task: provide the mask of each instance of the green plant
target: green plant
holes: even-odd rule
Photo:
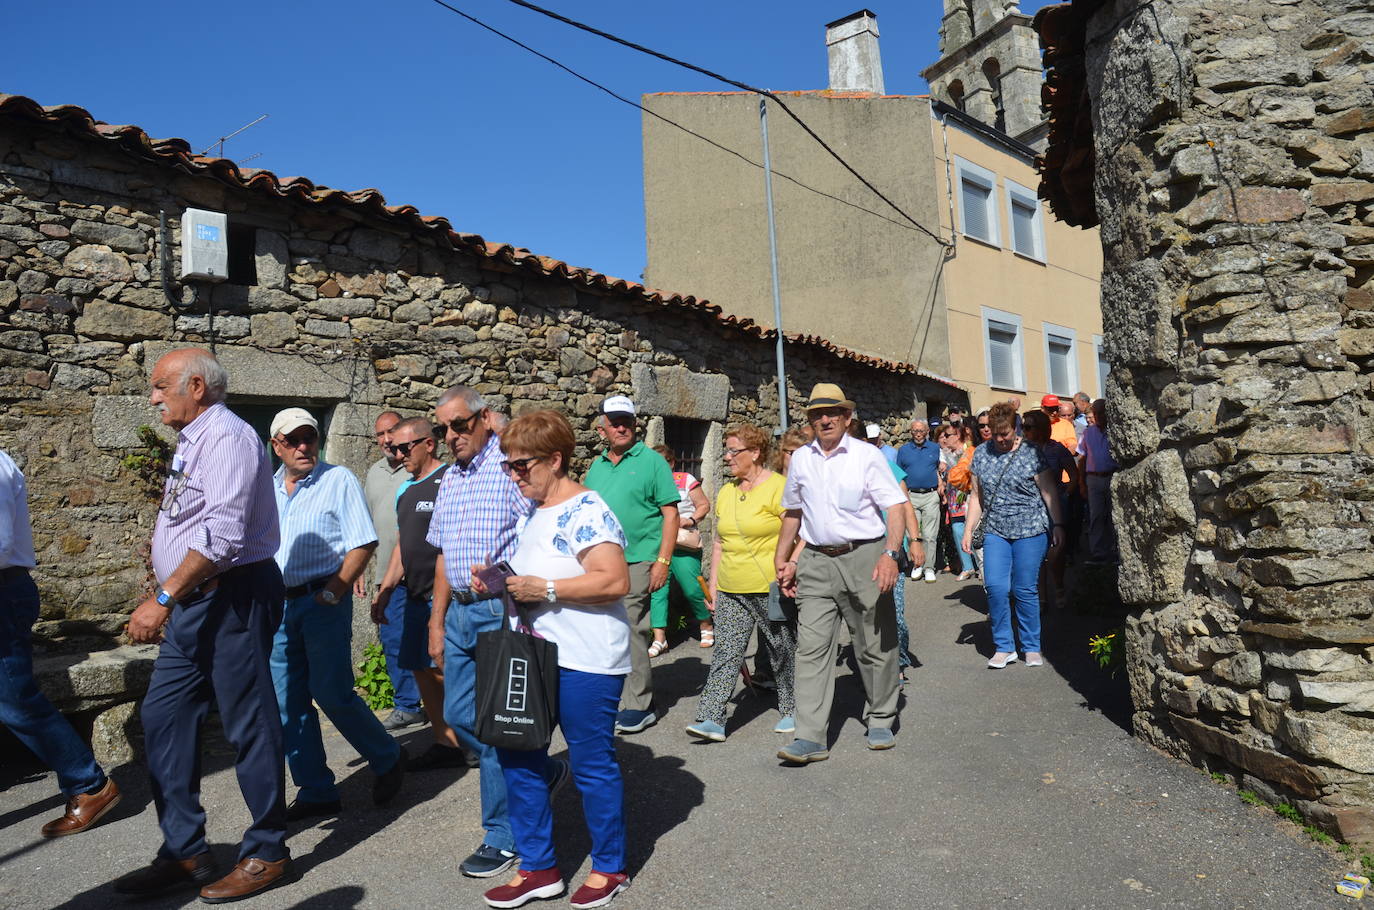
[[[1273,806],[1274,812],[1282,817],[1300,825],[1305,825],[1302,815],[1295,807],[1288,803],[1279,803]]]
[[[1210,775],[1214,782],[1221,784],[1224,784],[1228,783],[1228,779],[1225,773],[1213,771]]]
[[[1257,806],[1261,806],[1265,805],[1264,801],[1259,795],[1252,791],[1246,790],[1240,790],[1236,793],[1242,801],[1250,805]]]
[[[394,707],[394,692],[386,666],[386,661],[380,644],[374,643],[364,647],[362,662],[358,666],[359,674],[356,678],[355,684],[369,708],[375,711]]]
[[[173,446],[162,438],[152,426],[140,425],[136,432],[142,448],[124,457],[121,462],[124,467],[138,475],[145,483],[150,494],[156,497],[161,495],[163,483],[168,472],[174,450]]]
[[[1374,854],[1366,853],[1361,854],[1361,865],[1364,876],[1374,876]]]
[[[1113,678],[1121,670],[1125,662],[1124,648],[1122,645],[1123,629],[1119,628],[1103,635],[1094,636],[1087,641],[1090,652],[1097,661],[1101,669],[1109,671]]]

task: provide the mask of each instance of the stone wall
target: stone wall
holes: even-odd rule
[[[146,154],[146,145],[98,138],[82,126],[0,115],[0,440],[28,474],[43,603],[40,637],[63,636],[106,646],[149,587],[148,544],[158,493],[121,462],[140,450],[136,427],[159,424],[146,400],[149,373],[159,354],[177,345],[213,343],[231,374],[230,404],[262,411],[303,403],[324,411],[325,456],[362,474],[374,455],[371,421],[383,407],[428,414],[443,387],[471,383],[506,410],[554,406],[573,416],[583,465],[598,443],[590,421],[604,395],[635,395],[661,437],[666,417],[708,421],[706,464],[718,466],[721,429],[728,420],[752,420],[771,428],[777,416],[773,342],[689,301],[654,303],[636,286],[600,284],[531,256],[522,263],[483,255],[452,241],[451,235],[384,209],[375,193],[362,201],[313,187],[301,192],[188,169]],[[964,402],[964,393],[944,383],[850,358],[813,343],[788,344],[789,398],[795,420],[803,394],[818,380],[837,381],[858,401],[864,416],[896,432],[928,401]],[[178,309],[163,294],[158,252],[158,212],[166,210],[176,242],[178,214],[188,205],[229,213],[232,238],[251,236],[252,282],[201,287],[195,307]]]
[[[1303,0],[1135,3],[1103,2],[1087,23],[1085,59],[1096,146],[1096,205],[1106,259],[1102,283],[1104,331],[1110,362],[1111,444],[1124,469],[1113,483],[1122,555],[1120,593],[1139,610],[1128,622],[1129,672],[1139,736],[1208,768],[1227,770],[1271,801],[1288,800],[1314,821],[1347,840],[1374,842],[1374,556],[1369,539],[1374,513],[1374,284],[1374,91],[1374,14],[1367,3]]]

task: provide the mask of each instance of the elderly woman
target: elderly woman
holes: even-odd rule
[[[622,598],[630,589],[623,530],[600,496],[574,481],[566,474],[575,445],[573,430],[563,414],[544,409],[515,417],[500,438],[507,471],[534,506],[517,527],[517,549],[508,562],[515,573],[506,584],[534,634],[557,644],[560,682],[558,716],[590,835],[592,871],[570,902],[576,908],[602,906],[627,886],[622,777],[614,748],[616,714],[624,678],[630,671],[631,630]],[[565,775],[544,751],[497,750],[508,792],[509,815],[522,866],[507,884],[487,891],[483,897],[489,906],[507,908],[562,894],[566,889],[555,860],[550,794]],[[473,590],[486,592],[474,570]]]
[[[957,572],[957,580],[964,581],[973,575],[972,567],[965,568],[960,551],[960,543],[963,537],[968,492],[953,483],[949,478],[950,469],[956,467],[963,458],[967,450],[963,443],[964,435],[959,427],[947,425],[940,430],[938,442],[941,448],[941,472],[946,478],[944,489],[945,520],[950,530],[950,537],[955,543],[950,557],[951,571]]]
[[[763,649],[767,649],[775,676],[780,719],[773,731],[794,734],[793,661],[796,647],[795,632],[788,623],[770,621],[768,614],[771,556],[777,547],[783,512],[781,501],[784,484],[782,476],[766,468],[771,440],[761,429],[747,424],[727,430],[724,459],[732,478],[718,493],[716,505],[716,538],[713,548],[710,586],[715,615],[717,638],[710,671],[698,705],[696,721],[685,729],[690,736],[719,743],[725,740],[725,706],[733,691],[750,637],[757,625]]]
[[[972,491],[969,498],[962,546],[965,553],[971,553],[973,532],[984,521],[983,569],[995,653],[988,662],[989,668],[1000,669],[1017,660],[1009,596],[1015,598],[1017,626],[1027,666],[1041,666],[1038,585],[1039,570],[1049,545],[1062,545],[1062,521],[1055,475],[1037,446],[1025,443],[1016,434],[1016,410],[1010,402],[1000,402],[990,409],[988,417],[991,439],[976,448],[972,464]]]
[[[677,542],[670,560],[669,579],[665,585],[652,592],[650,613],[653,639],[648,651],[650,659],[656,658],[668,651],[667,629],[670,605],[670,588],[675,584],[689,605],[699,625],[700,647],[712,647],[714,643],[713,621],[698,579],[702,570],[702,542],[700,524],[710,512],[710,504],[703,490],[701,481],[690,473],[676,470],[676,455],[666,444],[653,447],[668,462],[679,497],[679,528]]]

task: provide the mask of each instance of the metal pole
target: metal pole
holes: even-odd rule
[[[787,393],[784,360],[784,339],[782,322],[776,234],[771,175],[771,161],[769,149],[766,98],[761,97],[759,106],[764,168],[766,203],[770,249],[772,288],[775,326],[777,331],[776,358],[780,434],[788,429]]]

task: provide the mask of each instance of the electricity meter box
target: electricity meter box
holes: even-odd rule
[[[227,218],[225,214],[189,208],[183,214],[181,220],[181,233],[182,259],[181,280],[196,280],[220,282],[228,278],[228,233]]]

